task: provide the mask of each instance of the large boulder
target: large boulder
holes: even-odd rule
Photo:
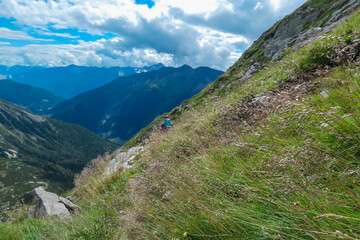
[[[42,187],[34,188],[36,204],[30,208],[28,214],[30,218],[46,218],[50,216],[57,216],[63,219],[72,217],[69,211],[75,211],[79,207],[70,201],[64,198],[59,197],[56,193],[48,192]]]

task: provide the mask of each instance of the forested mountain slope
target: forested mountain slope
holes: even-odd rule
[[[113,151],[117,146],[101,138],[82,127],[43,117],[32,113],[28,111],[4,101],[0,99],[0,206],[2,210],[6,207],[13,206],[15,202],[23,199],[27,201],[31,200],[31,192],[33,188],[40,185],[45,186],[52,190],[59,193],[70,189],[73,185],[73,179],[75,174],[80,172],[86,164],[99,155]]]
[[[53,118],[81,125],[106,139],[110,139],[118,143],[122,144],[131,138],[141,129],[148,125],[155,117],[169,111],[191,97],[198,93],[224,72],[218,71],[210,68],[204,67],[194,69],[185,65],[179,68],[168,67],[155,71],[133,75],[128,77],[122,77],[104,86],[82,94],[61,103],[49,111]]]
[[[53,107],[65,99],[47,91],[43,89],[24,84],[22,84],[9,80],[0,80],[0,98],[12,103],[30,110],[31,111],[38,114],[43,114]]]

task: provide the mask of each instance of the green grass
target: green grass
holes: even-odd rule
[[[0,225],[0,239],[208,239],[358,239],[360,235],[360,171],[360,133],[360,78],[358,65],[347,62],[334,62],[332,54],[336,54],[339,46],[347,46],[342,37],[349,36],[358,39],[360,13],[358,12],[329,35],[287,56],[281,61],[271,63],[246,82],[237,82],[237,76],[226,73],[227,79],[232,84],[220,92],[211,90],[211,86],[206,90],[184,104],[187,108],[174,110],[176,126],[164,135],[156,131],[152,133],[143,153],[137,156],[139,160],[132,169],[118,172],[109,178],[104,178],[99,174],[111,156],[96,165],[72,192],[83,210],[67,222],[55,218],[46,221],[36,220],[23,220],[24,215],[14,215],[9,222]],[[253,99],[263,96],[271,96],[271,102],[263,106]],[[223,78],[214,84],[224,84]],[[325,54],[329,49],[335,53]]]
[[[359,177],[357,170],[359,163],[357,148],[359,125],[354,123],[359,120],[359,113],[343,118],[348,112],[338,106],[355,106],[360,99],[357,94],[346,97],[351,91],[359,91],[360,78],[354,76],[354,69],[339,68],[325,80],[332,82],[328,99],[319,98],[317,94],[311,95],[288,112],[281,114],[271,114],[257,126],[251,128],[233,127],[232,133],[225,132],[218,121],[208,123],[208,118],[197,117],[198,121],[205,120],[202,125],[189,132],[183,132],[191,122],[183,123],[170,136],[153,143],[150,159],[163,167],[155,172],[149,166],[146,171],[147,186],[142,188],[155,190],[151,192],[143,193],[144,189],[139,189],[138,201],[148,203],[141,206],[146,221],[138,231],[160,239],[179,238],[185,232],[198,238],[209,236],[229,236],[229,240],[236,238],[260,239],[273,238],[296,239],[329,238],[338,231],[356,238],[360,231],[359,225],[360,214],[355,211],[359,203]],[[347,82],[345,88],[334,88],[338,83],[339,79]],[[163,195],[170,190],[171,194],[170,200],[164,201]],[[338,217],[320,217],[326,213],[336,214]],[[326,119],[329,123],[329,127],[324,129],[322,122]],[[334,141],[334,136],[345,139],[344,141]],[[331,112],[333,108],[339,109],[337,115]],[[209,131],[209,124],[214,125],[215,130]],[[323,116],[324,111],[333,117]],[[323,109],[317,109],[320,104]]]

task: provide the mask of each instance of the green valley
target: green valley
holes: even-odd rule
[[[99,137],[82,127],[47,118],[32,113],[28,111],[4,101],[0,100],[0,192],[0,202],[3,210],[8,207],[12,207],[16,202],[28,202],[32,200],[32,196],[30,193],[34,188],[40,185],[45,186],[56,192],[62,192],[70,189],[73,185],[73,179],[75,174],[80,172],[85,165],[92,159],[98,156],[114,150],[118,146]]]

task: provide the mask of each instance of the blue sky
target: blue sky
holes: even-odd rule
[[[168,66],[179,66],[183,64],[188,64],[194,67],[201,66],[207,66],[225,70],[235,62],[241,55],[261,34],[278,20],[290,13],[306,1],[303,0],[150,0],[0,0],[0,65],[59,66],[74,64],[86,66],[141,66],[154,64],[160,62]]]

